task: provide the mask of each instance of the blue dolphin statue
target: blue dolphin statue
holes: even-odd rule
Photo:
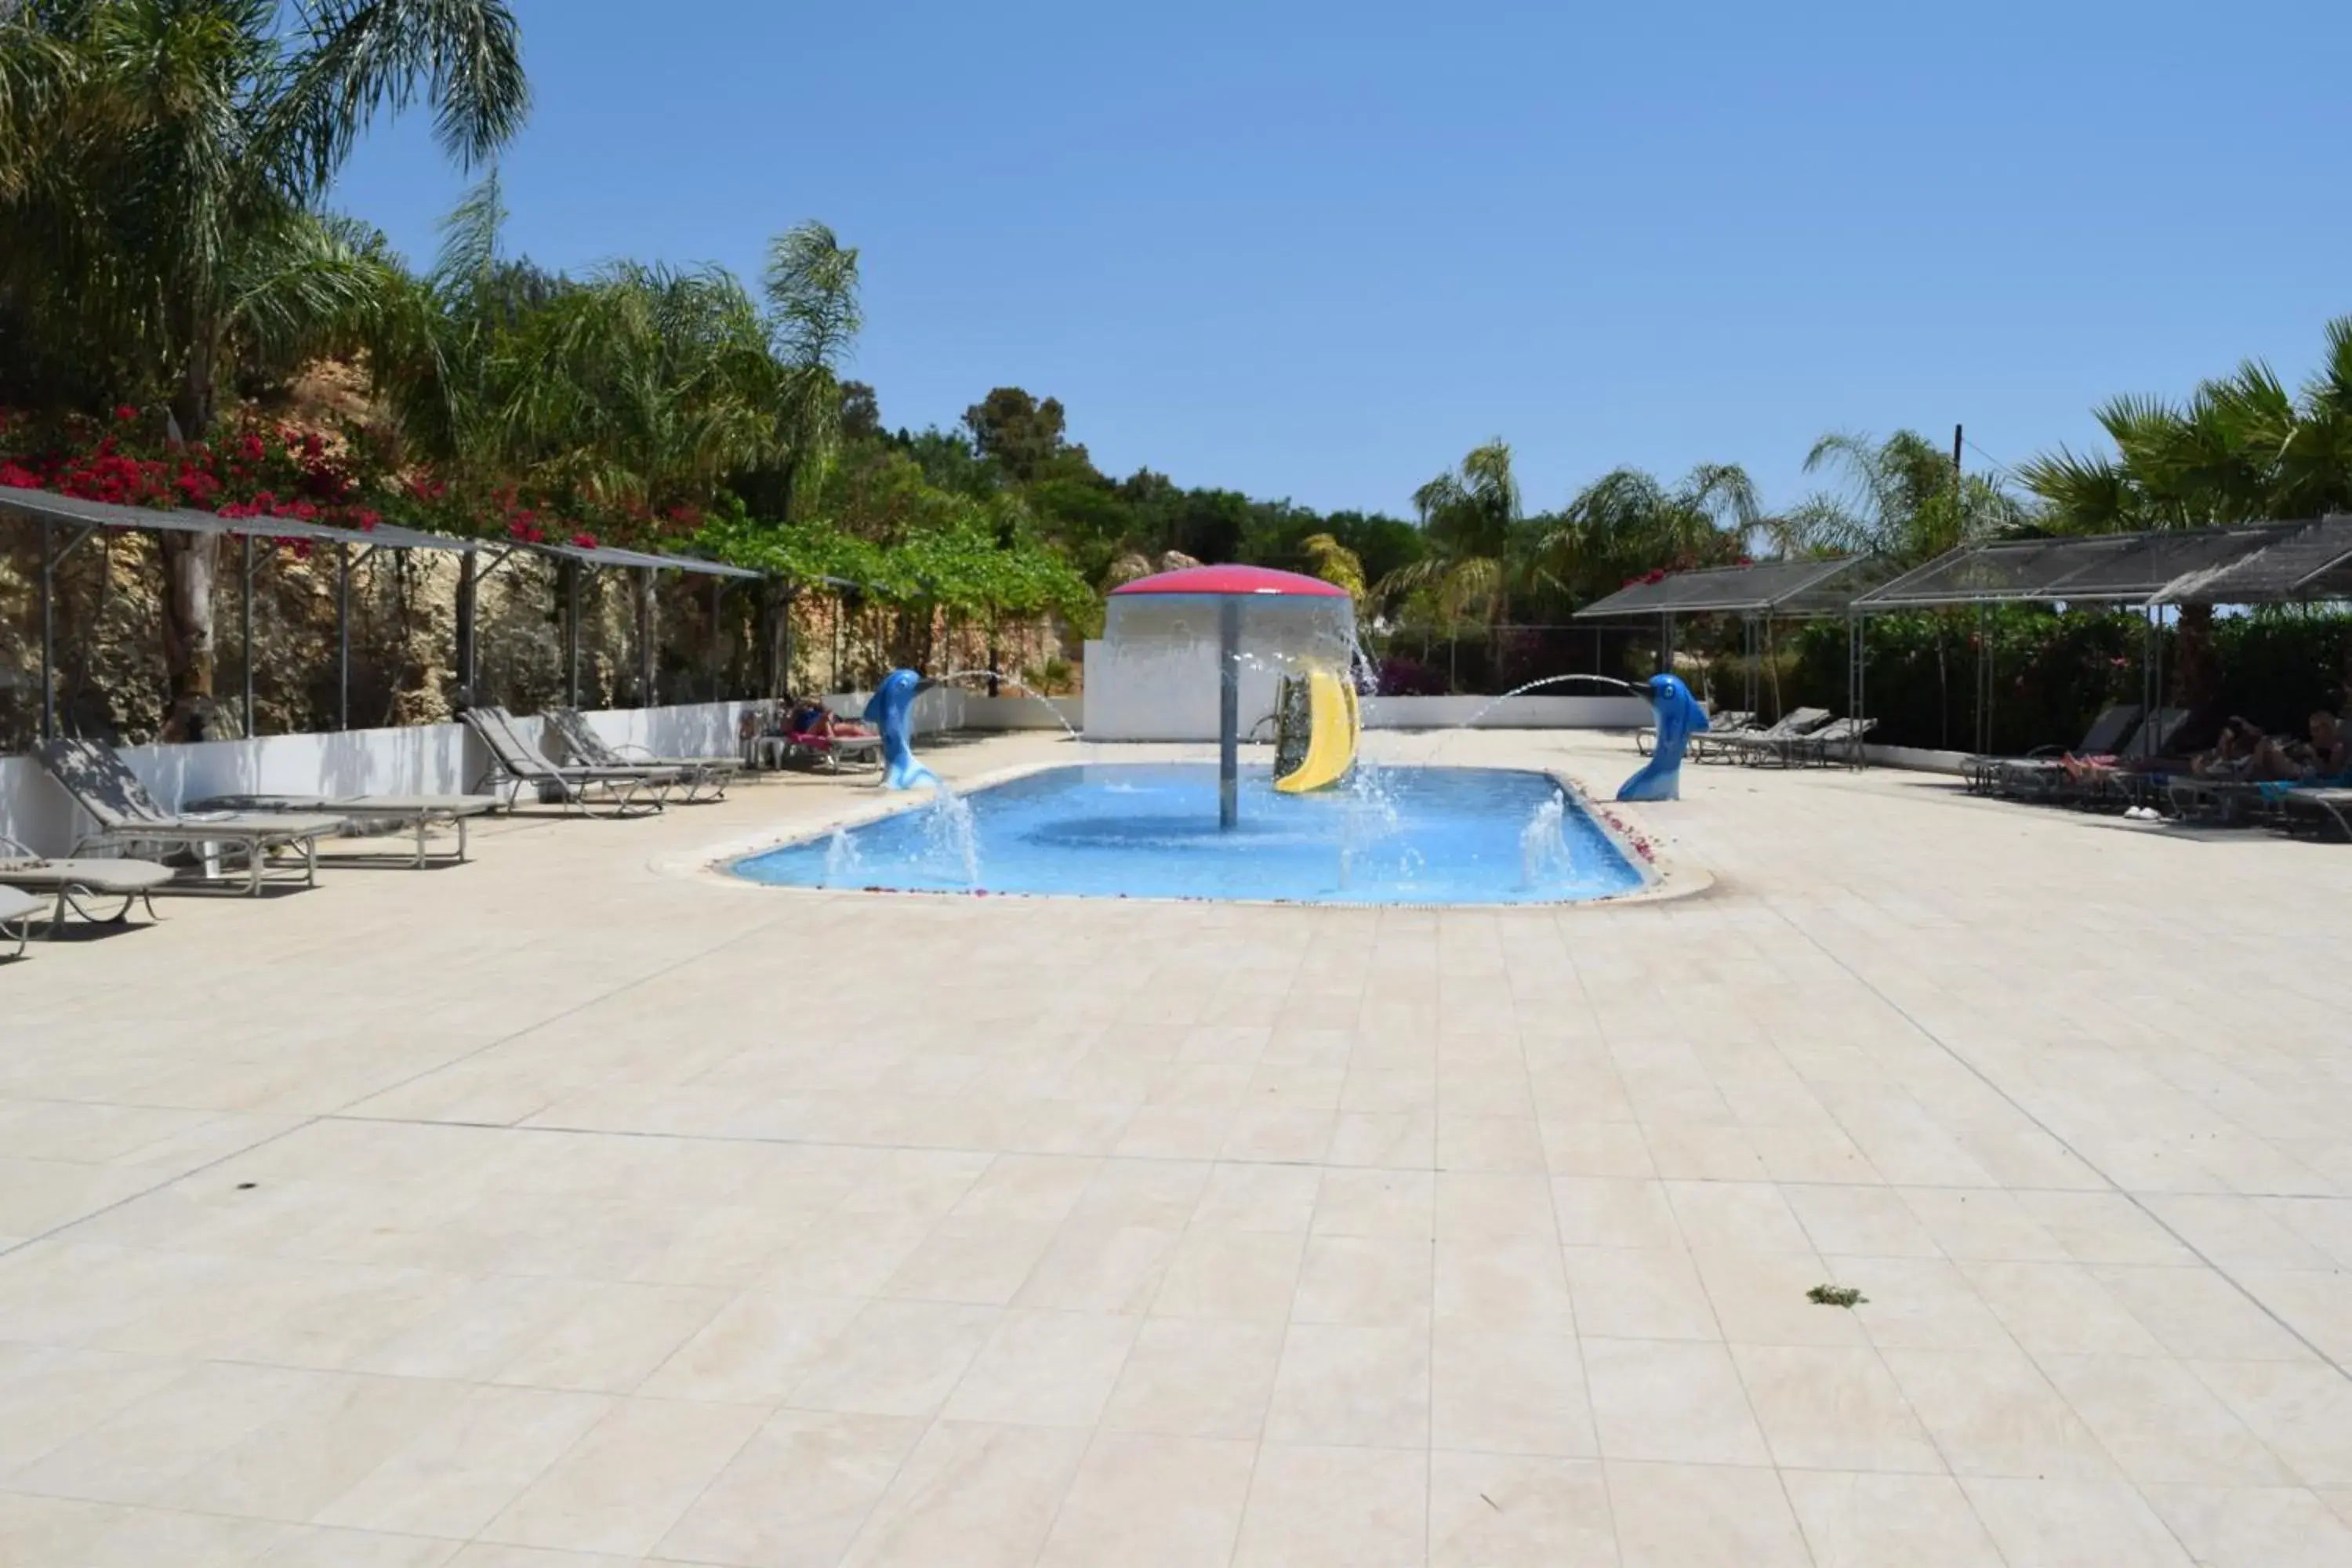
[[[1653,676],[1647,684],[1655,712],[1656,743],[1649,762],[1622,785],[1615,799],[1633,802],[1679,800],[1679,771],[1690,736],[1710,728],[1705,711],[1680,679],[1668,673]]]
[[[909,710],[916,698],[932,685],[913,669],[898,668],[882,682],[864,710],[863,718],[877,726],[882,741],[886,768],[884,786],[894,791],[940,784],[937,776],[913,758],[908,730]]]

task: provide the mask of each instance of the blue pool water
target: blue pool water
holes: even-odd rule
[[[1214,764],[1081,764],[1052,768],[937,803],[919,799],[898,813],[737,861],[736,874],[766,884],[899,890],[1292,901],[1324,904],[1522,904],[1591,900],[1633,891],[1644,879],[1575,797],[1545,773],[1515,770],[1420,767],[1362,768],[1346,787],[1296,796],[1276,793],[1267,769],[1243,770],[1238,828],[1219,831]]]

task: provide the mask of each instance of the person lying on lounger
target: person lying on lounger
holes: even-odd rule
[[[2307,721],[2309,742],[2265,738],[2252,756],[2249,776],[2263,782],[2305,783],[2343,777],[2347,767],[2347,742],[2343,723],[2334,712],[2323,710],[2313,712]]]
[[[871,735],[873,731],[862,723],[840,719],[821,701],[813,698],[793,700],[790,711],[787,729],[792,735],[819,737],[826,739]]]
[[[2191,758],[2191,773],[2198,778],[2223,780],[2253,778],[2257,759],[2268,742],[2261,729],[2242,717],[2233,716],[2225,722],[2214,747]]]

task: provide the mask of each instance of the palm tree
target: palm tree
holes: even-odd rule
[[[1490,624],[1500,624],[1507,607],[1510,532],[1519,515],[1520,498],[1508,446],[1498,437],[1467,453],[1457,469],[1444,473],[1416,489],[1412,500],[1429,549],[1423,558],[1390,574],[1379,586],[1381,594],[1433,591],[1443,615],[1450,621],[1475,608],[1483,610]]]
[[[509,340],[512,357],[501,366],[500,437],[508,454],[507,468],[544,492],[572,495],[600,507],[647,511],[707,504],[728,476],[765,458],[774,450],[779,376],[757,308],[735,277],[715,267],[686,270],[621,262],[530,314]]]
[[[1925,560],[1965,541],[2004,531],[2026,521],[2026,510],[1997,479],[1979,474],[1958,475],[1950,456],[1915,431],[1899,430],[1883,440],[1846,432],[1822,436],[1807,455],[1806,472],[1831,469],[1843,477],[1843,490],[1816,493],[1789,512],[1762,521],[1760,532],[1775,553],[1787,556],[1830,553],[1878,553],[1908,562]]]
[[[1647,571],[1723,563],[1738,557],[1762,518],[1752,479],[1738,464],[1701,464],[1671,489],[1648,473],[1637,468],[1616,468],[1580,490],[1537,547],[1546,575],[1579,603],[1604,595]]]
[[[1346,590],[1360,610],[1364,605],[1369,591],[1360,557],[1328,531],[1319,531],[1303,538],[1297,548],[1309,565],[1314,575]]]
[[[2231,374],[2200,384],[2183,405],[2145,396],[2116,397],[2095,414],[2116,449],[2112,456],[2079,455],[2062,447],[2024,465],[2023,480],[2047,504],[2050,523],[2063,531],[2093,533],[2204,528],[2319,515],[2352,505],[2352,317],[2328,324],[2326,359],[2298,396],[2290,393],[2266,364],[2249,361]],[[2183,701],[2203,707],[2220,693],[2210,605],[2181,605],[2176,666]]]
[[[58,337],[107,343],[120,364],[117,401],[165,401],[179,431],[199,439],[210,434],[235,367],[250,357],[295,354],[327,323],[369,309],[387,284],[384,259],[319,207],[358,138],[379,112],[428,104],[441,147],[463,165],[483,162],[520,127],[529,100],[508,0],[309,0],[289,9],[276,0],[24,0],[0,31],[0,303]],[[183,732],[212,689],[211,596],[215,540],[201,534],[165,535],[165,639],[174,701],[169,733]]]
[[[828,462],[838,437],[841,397],[838,377],[862,325],[857,248],[842,246],[833,229],[819,222],[807,220],[772,239],[763,279],[774,351],[784,371],[777,409],[778,436],[784,456],[779,512],[787,521],[796,515]]]

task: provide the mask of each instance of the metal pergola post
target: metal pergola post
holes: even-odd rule
[[[655,706],[654,688],[656,658],[653,643],[654,636],[656,573],[651,567],[642,570],[638,589],[637,640],[639,661],[639,679],[638,706],[642,709]]]
[[[566,705],[574,708],[579,706],[580,611],[580,563],[568,559],[563,562],[565,601],[565,625]]]
[[[249,739],[257,732],[255,721],[254,642],[252,605],[255,583],[252,539],[250,534],[240,535],[241,550],[241,595],[240,601],[242,686],[241,731]]]
[[[713,574],[710,585],[710,640],[712,676],[711,701],[718,702],[725,700],[726,688],[724,659],[725,645],[720,624],[724,579]]]
[[[1979,604],[1977,607],[1977,641],[1974,751],[1978,756],[1989,756],[1992,753],[1991,711],[1994,685],[1993,641],[1990,606]]]
[[[793,643],[793,610],[796,591],[791,584],[784,584],[774,605],[774,613],[781,617],[781,627],[770,637],[765,645],[772,661],[766,692],[770,699],[781,698],[791,682]]]
[[[1760,660],[1759,617],[1752,613],[1743,617],[1743,635],[1746,667],[1744,699],[1747,710],[1751,715],[1759,710],[1760,699]]]
[[[1849,746],[1849,766],[1859,769],[1863,760],[1863,742],[1860,731],[1861,721],[1865,716],[1866,676],[1866,613],[1851,610],[1847,617],[1849,633],[1849,716],[1853,721]]]
[[[53,524],[45,518],[40,521],[40,611],[41,642],[40,670],[41,696],[41,736],[44,741],[55,738],[54,668],[54,595],[56,563]]]
[[[339,563],[337,605],[339,652],[339,692],[338,730],[346,731],[350,729],[349,710],[351,661],[350,655],[349,616],[351,565],[350,549],[347,544],[337,544]]]
[[[478,587],[476,554],[470,549],[461,553],[457,598],[456,631],[457,668],[459,683],[470,703],[474,697],[477,658]]]

